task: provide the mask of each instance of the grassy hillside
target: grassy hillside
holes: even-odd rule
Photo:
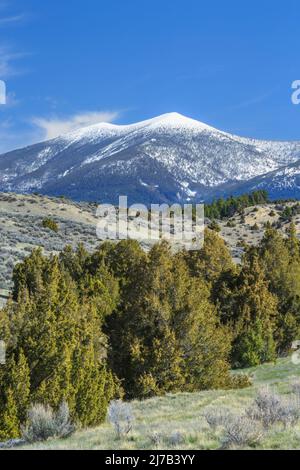
[[[56,253],[62,250],[65,245],[69,244],[75,247],[81,241],[85,246],[91,252],[100,242],[96,234],[96,227],[98,220],[96,216],[96,205],[88,203],[77,203],[61,198],[50,198],[38,195],[19,195],[11,193],[0,193],[0,289],[8,289],[12,288],[11,277],[14,265],[29,255],[33,248],[38,246],[43,248],[46,254]],[[264,232],[264,224],[268,221],[272,223],[278,223],[285,206],[292,206],[294,203],[287,203],[280,207],[274,204],[264,204],[244,209],[244,220],[237,214],[227,220],[218,221],[221,230],[221,234],[229,248],[235,261],[239,262],[243,250],[242,242],[256,245],[262,237]],[[42,225],[45,218],[49,218],[57,224],[58,228],[57,233]],[[294,218],[298,233],[300,232],[300,214],[297,214]],[[288,223],[283,221],[279,225],[279,230],[285,233]],[[3,301],[0,296],[0,307]]]
[[[134,401],[132,405],[135,418],[135,424],[132,433],[126,438],[122,440],[116,440],[113,430],[109,424],[105,424],[98,428],[79,431],[67,440],[54,441],[23,447],[27,449],[45,449],[49,450],[62,449],[108,449],[219,449],[223,433],[222,429],[212,430],[207,423],[203,415],[207,408],[225,408],[236,414],[241,414],[252,401],[258,389],[267,386],[284,396],[288,396],[294,381],[300,379],[300,365],[294,365],[290,358],[280,360],[275,364],[269,364],[246,370],[253,377],[253,386],[249,389],[230,391],[208,391],[190,394],[169,395],[151,399],[141,402]],[[263,449],[300,449],[300,422],[295,426],[285,430],[281,424],[273,427],[270,431],[266,432],[260,443],[256,448]],[[176,432],[180,433],[182,443],[175,445],[171,443]]]
[[[11,289],[11,277],[13,268],[16,263],[22,261],[37,246],[42,247],[46,254],[55,253],[62,250],[67,243],[75,246],[82,241],[88,249],[93,249],[98,242],[96,235],[96,227],[95,206],[90,204],[78,204],[59,198],[51,198],[35,195],[21,195],[0,193],[0,274],[0,289]],[[43,225],[44,218],[50,218],[58,224],[58,232],[53,231]]]

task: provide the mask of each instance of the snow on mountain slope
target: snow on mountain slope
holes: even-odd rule
[[[131,201],[148,203],[153,202],[170,202],[209,199],[220,193],[225,194],[235,188],[239,191],[250,179],[255,186],[255,178],[277,170],[300,160],[300,142],[269,142],[243,138],[220,131],[200,122],[175,113],[169,113],[152,119],[129,125],[118,125],[102,123],[78,130],[49,141],[31,146],[0,156],[0,191],[31,192],[36,191],[50,195],[65,195],[75,199],[117,202],[119,195],[128,195]]]
[[[300,160],[296,161],[296,162],[280,168],[276,170],[249,180],[240,187],[238,186],[233,189],[233,193],[247,192],[250,192],[254,190],[261,189],[266,190],[272,199],[281,198],[283,199],[290,198],[300,199]]]

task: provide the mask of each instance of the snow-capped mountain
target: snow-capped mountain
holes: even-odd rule
[[[149,120],[134,124],[121,126],[102,123],[78,130],[51,140],[8,153],[0,156],[0,191],[35,192],[50,195],[64,195],[76,200],[102,201],[116,203],[120,195],[128,195],[129,202],[149,203],[154,202],[181,202],[207,200],[219,195],[227,195],[263,187],[269,189],[274,197],[279,197],[283,194],[290,197],[300,196],[300,142],[278,142],[260,141],[238,137],[215,129],[207,125],[176,113],[170,113]]]

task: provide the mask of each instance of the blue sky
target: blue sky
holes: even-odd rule
[[[138,0],[0,0],[0,79],[5,80],[8,92],[8,104],[0,107],[0,152],[35,142],[76,127],[104,120],[127,124],[174,110],[224,130],[241,135],[260,138],[300,140],[300,106],[291,105],[291,83],[300,78],[300,1],[277,2],[264,0],[246,2],[227,0],[212,1],[190,0]]]

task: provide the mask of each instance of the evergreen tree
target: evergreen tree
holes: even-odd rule
[[[11,372],[10,377],[7,378],[10,384],[10,390],[12,391],[17,411],[17,416],[20,423],[25,423],[27,413],[26,412],[30,404],[30,371],[28,366],[27,361],[22,349],[21,348],[17,362],[12,358],[12,364],[10,368]]]
[[[228,364],[227,359],[230,346],[229,338],[218,324],[214,309],[209,300],[209,290],[204,282],[191,277],[185,261],[185,256],[172,254],[169,246],[165,242],[152,247],[146,261],[144,255],[139,259],[143,262],[136,262],[132,285],[126,283],[126,292],[129,288],[130,296],[125,295],[124,303],[120,303],[118,313],[108,318],[108,332],[110,336],[112,348],[112,363],[113,369],[122,381],[128,397],[145,397],[170,391],[216,387],[229,383]]]
[[[235,268],[229,251],[225,244],[224,240],[214,231],[207,229],[205,230],[204,245],[200,251],[190,251],[186,253],[186,259],[192,275],[204,279],[209,282],[214,283],[224,271],[234,270]]]
[[[266,230],[264,237],[258,249],[260,263],[264,270],[266,277],[269,282],[269,289],[278,299],[278,306],[277,325],[275,335],[277,346],[277,350],[279,354],[287,352],[290,348],[292,341],[298,338],[300,333],[300,318],[299,314],[300,308],[300,266],[299,243],[296,235],[295,226],[292,224],[288,233],[288,238],[284,239],[282,235],[274,229],[270,228]]]
[[[105,418],[107,406],[115,391],[114,379],[106,366],[107,339],[103,331],[103,322],[115,304],[108,295],[108,286],[113,284],[112,276],[105,271],[97,273],[93,282],[88,283],[83,270],[77,285],[61,260],[57,256],[45,258],[38,249],[23,263],[16,267],[14,274],[16,303],[9,303],[0,316],[0,329],[4,332],[7,343],[7,362],[1,371],[0,396],[0,421],[3,431],[7,437],[14,437],[25,420],[29,403],[40,402],[57,409],[62,401],[67,401],[74,418],[85,425],[97,424]]]
[[[3,411],[0,415],[0,439],[3,440],[13,439],[19,437],[20,429],[20,423],[18,417],[18,413],[16,403],[14,397],[13,391],[11,389],[7,389],[5,395],[4,407]]]
[[[277,299],[268,289],[268,284],[263,271],[259,264],[256,253],[250,253],[246,259],[243,268],[240,273],[237,285],[237,291],[233,293],[235,300],[236,319],[233,327],[235,339],[233,344],[232,361],[235,366],[242,367],[248,367],[256,365],[266,361],[271,361],[276,358],[274,336],[276,316],[277,312]]]

